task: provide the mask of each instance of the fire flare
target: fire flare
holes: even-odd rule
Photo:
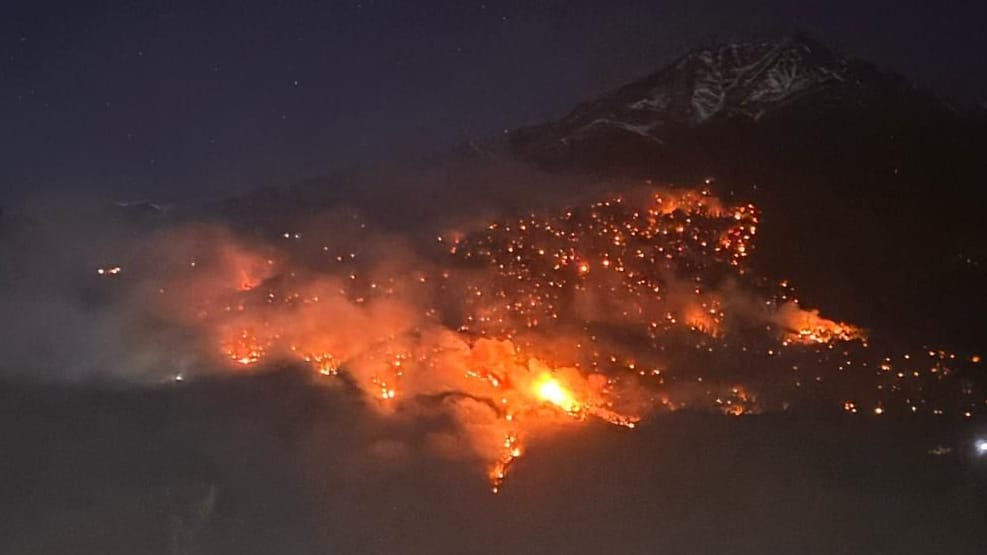
[[[571,393],[564,388],[555,378],[548,374],[543,374],[536,383],[535,390],[539,398],[556,406],[569,413],[575,414],[579,413],[580,409],[579,403],[575,401]]]

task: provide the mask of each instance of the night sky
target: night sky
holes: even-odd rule
[[[36,195],[56,193],[123,199],[186,200],[230,195],[265,185],[282,184],[381,159],[435,152],[470,138],[495,136],[507,128],[558,116],[580,101],[652,71],[690,48],[714,41],[779,35],[799,28],[846,52],[907,75],[922,86],[969,103],[987,95],[987,62],[982,47],[983,2],[953,2],[948,10],[928,2],[758,2],[756,6],[724,0],[648,2],[641,1],[399,2],[363,0],[340,2],[7,2],[0,11],[0,204],[10,210]]]

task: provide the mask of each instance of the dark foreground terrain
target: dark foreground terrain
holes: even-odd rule
[[[440,461],[407,444],[424,426],[366,417],[367,406],[341,388],[316,385],[288,371],[254,377],[180,383],[164,388],[108,391],[6,385],[0,391],[2,454],[0,458],[0,552],[21,554],[204,553],[849,553],[983,553],[987,546],[987,458],[976,457],[970,444],[982,425],[852,416],[767,415],[737,418],[691,413],[661,415],[633,431],[588,424],[536,444],[518,461],[499,496],[490,494],[480,467],[465,461]]]

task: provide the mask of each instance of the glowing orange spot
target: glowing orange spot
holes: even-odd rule
[[[572,394],[563,387],[555,378],[548,374],[544,374],[536,384],[535,389],[537,396],[544,401],[546,401],[568,412],[578,412],[580,409],[580,404],[574,399]]]

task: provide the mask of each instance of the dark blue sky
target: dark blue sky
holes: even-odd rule
[[[4,2],[0,17],[0,205],[17,205],[33,194],[72,191],[111,198],[176,200],[219,195],[320,174],[356,163],[437,150],[470,137],[494,135],[505,128],[557,116],[581,100],[649,72],[691,47],[714,41],[757,37],[803,29],[841,50],[902,73],[940,93],[973,101],[987,96],[987,63],[983,2],[737,2],[733,0],[445,2],[352,1],[232,2]]]

